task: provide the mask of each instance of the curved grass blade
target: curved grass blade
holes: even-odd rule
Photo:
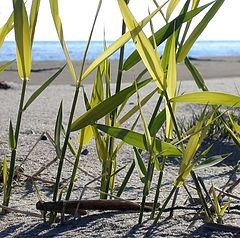
[[[121,125],[134,115],[139,109],[138,105],[135,106],[130,110],[116,122],[116,125],[119,126]],[[140,103],[141,107],[145,105],[152,97],[158,90],[157,88],[155,89],[144,98],[143,99]]]
[[[0,48],[1,48],[7,34],[13,29],[14,25],[13,22],[14,24],[14,18],[13,13],[12,13],[5,24],[0,28]]]
[[[60,157],[61,155],[61,148],[60,141],[61,137],[62,121],[62,100],[59,107],[56,123],[55,125],[54,136],[54,140],[56,148],[57,155]]]
[[[224,2],[226,0],[216,0],[214,4],[203,18],[202,20],[193,31],[186,41],[182,47],[177,60],[178,63],[183,61],[187,55],[193,45],[197,39],[206,27],[211,20],[215,15]]]
[[[28,80],[29,77],[31,72],[31,45],[30,34],[30,30],[27,13],[26,10],[23,0],[13,0],[14,14],[14,23],[15,37],[16,47],[17,63],[18,71],[19,75],[22,80]]]
[[[200,89],[204,91],[208,91],[208,89],[201,74],[197,69],[190,61],[187,56],[184,61],[185,64],[192,75],[199,89]]]
[[[81,80],[83,80],[96,68],[106,59],[109,57],[118,50],[126,43],[131,39],[131,33],[128,31],[107,48],[101,55],[94,60],[86,70],[82,76]],[[162,7],[161,5],[160,7],[155,10],[143,20],[142,21],[138,23],[141,29],[142,28],[151,20],[151,19]],[[139,31],[141,30],[139,29],[138,29]]]
[[[163,125],[166,120],[166,109],[163,109],[154,119],[150,128],[149,127],[150,134],[153,138],[156,135],[159,130]]]
[[[141,27],[137,22],[128,7],[124,0],[118,0],[118,3],[123,16],[125,22],[130,32],[131,32],[131,36],[135,44],[135,46],[144,64],[148,70],[153,79],[160,90],[163,90],[164,84],[163,80],[164,78],[164,73],[161,64],[159,56],[156,53],[152,45],[146,36]]]
[[[63,51],[65,55],[66,60],[68,65],[71,76],[74,82],[77,82],[77,79],[76,74],[74,69],[73,64],[70,58],[66,44],[64,40],[63,30],[62,25],[61,19],[59,15],[58,2],[58,0],[49,0],[51,9],[51,11],[55,26],[60,42],[63,49]]]
[[[180,1],[181,0],[171,0],[168,6],[166,14],[166,19],[168,20],[170,17],[172,13]]]
[[[10,61],[0,66],[0,74],[2,72],[7,68],[14,62],[15,62],[15,60],[11,60],[13,61]]]
[[[37,22],[37,20],[40,4],[41,1],[39,0],[33,0],[32,3],[30,14],[30,32],[31,46],[33,43],[34,37],[36,24]]]
[[[99,124],[95,124],[94,127],[95,127],[110,135],[114,137],[122,140],[128,144],[136,147],[145,151],[148,151],[148,146],[145,135],[126,129],[121,128],[111,127],[104,125]],[[154,139],[153,152],[154,152],[159,155],[174,156],[181,156],[182,154],[180,150],[172,144],[160,141],[161,140],[156,139],[155,141]]]
[[[13,128],[12,126],[12,122],[10,119],[9,130],[9,148],[10,146],[11,150],[15,150],[16,148],[16,141]]]
[[[49,86],[58,76],[63,70],[65,68],[66,64],[62,67],[51,77],[41,86],[32,94],[26,103],[23,108],[23,111],[27,109],[34,100]]]
[[[173,33],[175,27],[175,30],[179,30],[177,29],[182,26],[183,23],[190,20],[201,12],[213,3],[208,3],[208,4],[190,11],[185,14],[182,14],[180,15],[160,29],[154,34],[154,37],[156,41],[157,46],[158,46],[162,43]],[[136,49],[126,60],[123,66],[123,70],[127,71],[128,70],[130,69],[140,61],[141,59]],[[149,39],[152,44],[153,42],[153,37],[152,35]]]
[[[135,147],[133,147],[135,154],[135,158],[134,156],[135,162],[135,164],[139,175],[142,182],[144,183],[147,172],[147,170],[142,158],[141,154],[140,154],[138,149]]]
[[[198,170],[203,169],[216,165],[226,159],[226,158],[230,156],[230,154],[223,154],[221,155],[217,155],[210,157],[206,159],[202,162],[199,164],[194,166],[193,170]]]
[[[132,85],[127,88],[122,90],[116,94],[108,98],[104,101],[99,104],[95,107],[89,110],[84,114],[73,122],[71,126],[71,131],[75,131],[83,128],[91,124],[92,124],[104,116],[111,112],[118,106],[123,103],[126,99],[127,98],[131,97],[136,91],[135,85]],[[140,88],[148,84],[151,80],[152,79],[148,79],[138,84],[138,88]]]
[[[239,107],[240,105],[240,96],[233,95],[220,92],[195,92],[191,93],[175,97],[170,100],[170,101],[175,102],[181,102],[194,103],[201,104],[218,105],[234,107]]]

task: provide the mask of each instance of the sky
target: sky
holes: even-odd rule
[[[88,38],[99,0],[59,0],[59,10],[63,25],[65,40],[72,41],[87,40]],[[239,15],[240,4],[240,0],[225,0],[224,4],[217,14],[200,37],[199,40],[240,40],[240,28],[238,24],[240,21],[240,13]],[[92,40],[103,40],[104,31],[107,40],[115,40],[121,35],[121,27],[122,17],[116,0],[103,0],[102,6],[100,12],[93,36]],[[49,0],[41,0],[39,16],[36,31],[35,39],[40,41],[45,40],[50,41],[54,41],[58,40],[52,19],[49,4]],[[146,17],[148,14],[148,8],[151,12],[155,7],[152,0],[130,0],[129,6],[135,17],[139,21]],[[0,25],[2,26],[12,11],[12,0],[1,0],[0,19]],[[154,29],[157,30],[165,24],[159,13],[154,18]],[[173,17],[177,15],[181,7],[185,2],[185,0],[181,0],[179,8],[174,12]],[[203,15],[202,15],[194,19],[193,26],[197,24]],[[7,38],[7,40],[14,40],[14,35],[12,31]],[[209,0],[200,0],[200,6],[211,1]],[[31,0],[27,0],[28,10],[31,4]],[[157,0],[160,5],[166,1],[161,0]],[[145,29],[147,35],[151,32],[147,29]]]

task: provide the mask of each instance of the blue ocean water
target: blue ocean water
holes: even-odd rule
[[[197,41],[189,53],[189,56],[199,58],[203,57],[240,56],[240,41]],[[52,61],[59,60],[65,60],[64,54],[63,54],[60,43],[56,41],[34,41],[32,56],[33,60],[40,61],[48,60]],[[72,60],[81,60],[85,49],[86,43],[85,41],[68,41],[67,46]],[[15,59],[15,43],[9,41],[5,42],[0,50],[0,61],[6,61],[10,60]],[[88,60],[92,60],[94,59],[103,52],[103,41],[94,41],[91,42],[87,57]],[[126,44],[125,53],[125,58],[130,55],[134,48],[134,44],[130,42]],[[111,56],[111,59],[118,59],[118,52]],[[158,51],[163,52],[163,46],[160,46]],[[108,47],[111,43],[110,41],[107,43]]]

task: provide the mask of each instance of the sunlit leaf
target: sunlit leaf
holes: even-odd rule
[[[180,15],[160,29],[154,34],[154,37],[156,41],[157,46],[158,46],[162,43],[173,33],[174,29],[177,31],[182,25],[185,22],[190,20],[206,8],[213,3],[208,3],[208,4],[188,12],[185,14]],[[136,49],[126,60],[122,69],[126,71],[130,69],[135,65],[141,60],[141,58],[138,53]],[[153,38],[152,35],[149,39],[152,44],[153,42]]]
[[[170,0],[167,10],[166,15],[166,16],[167,21],[170,17],[172,13],[180,1],[181,0]]]
[[[114,137],[122,140],[128,144],[143,150],[147,151],[148,147],[145,135],[129,130],[121,128],[112,127],[104,125],[96,124],[94,126],[99,129],[108,134]],[[153,148],[153,152],[159,155],[174,156],[180,156],[182,153],[173,145],[156,139],[154,142]]]
[[[3,163],[3,169],[2,167],[3,171],[2,170],[3,174],[3,183],[4,197],[6,196],[7,188],[7,184],[8,170],[7,162],[7,158],[8,157],[4,156]]]
[[[93,61],[83,74],[81,79],[83,80],[96,68],[106,59],[109,57],[118,50],[126,43],[131,39],[131,33],[128,31],[118,39],[111,44],[102,54]],[[155,10],[143,20],[142,21],[138,23],[140,27],[140,29],[136,29],[136,33],[142,29],[151,19],[161,8],[161,6]]]
[[[212,7],[210,9],[193,31],[184,44],[178,57],[177,62],[182,62],[185,58],[193,45],[197,39],[201,34],[207,26],[208,24],[217,12],[222,5],[225,0],[216,0]]]
[[[40,4],[41,0],[33,0],[32,3],[30,15],[30,32],[31,46],[33,43],[35,31],[38,15]]]
[[[156,53],[151,43],[148,39],[145,34],[141,29],[141,27],[137,22],[124,1],[125,0],[118,0],[119,6],[123,16],[125,22],[130,32],[136,48],[142,60],[149,72],[159,89],[162,90],[164,89],[164,83],[163,81],[164,77],[163,68],[162,70],[160,59]]]
[[[7,68],[14,62],[15,62],[15,60],[11,60],[13,61],[10,61],[6,63],[4,63],[4,64],[0,66],[0,74],[2,72]]]
[[[236,107],[240,106],[240,97],[235,95],[223,93],[221,92],[195,92],[187,94],[186,94],[172,98],[171,101],[174,102],[181,102],[194,103],[201,104],[218,105],[234,107]]]
[[[175,37],[175,33],[173,33],[170,39],[171,41],[169,52],[169,58],[167,74],[167,90],[168,98],[170,99],[175,96],[176,96],[177,81],[177,77],[176,58],[176,50],[175,46],[176,42]],[[166,106],[166,138],[172,138],[172,133],[173,127],[172,116],[170,112],[170,110],[168,106]],[[175,103],[171,103],[171,107],[174,114],[176,108]]]
[[[89,143],[93,136],[92,126],[87,126],[83,131],[82,129],[78,137],[78,142],[80,145],[81,138],[83,138],[82,145],[86,145],[89,144]],[[84,134],[82,137],[82,132]]]
[[[64,52],[65,56],[69,69],[72,78],[75,82],[77,81],[76,74],[74,69],[73,64],[70,58],[66,44],[64,38],[62,24],[61,19],[59,15],[58,2],[58,0],[49,0],[51,9],[51,11],[55,26],[60,42]]]
[[[13,0],[14,14],[14,23],[15,37],[16,47],[17,63],[18,71],[19,75],[22,80],[28,80],[29,77],[31,72],[31,47],[30,30],[27,13],[26,10],[23,0]]]
[[[8,33],[13,29],[14,25],[13,22],[14,24],[14,17],[13,13],[12,13],[5,24],[0,28],[0,48],[1,48],[6,36],[7,36]]]
[[[111,112],[128,98],[132,96],[136,91],[135,85],[133,85],[126,88],[114,95],[109,98],[108,98],[96,106],[96,107],[92,108],[85,113],[73,122],[71,126],[71,131],[75,131],[85,127],[95,122],[106,115]],[[140,88],[148,84],[151,80],[152,79],[148,79],[138,84],[138,88]]]
[[[236,131],[239,136],[240,134],[240,126],[233,118],[230,114],[229,112],[228,114],[229,118],[234,130]]]
[[[198,170],[203,169],[216,165],[224,160],[228,157],[229,157],[230,154],[225,154],[221,155],[216,155],[208,158],[203,161],[199,164],[194,166],[194,170]]]
[[[63,115],[62,108],[62,103],[61,101],[59,108],[57,117],[55,125],[54,136],[54,140],[58,156],[60,157],[61,153],[61,147],[60,140],[61,136],[62,120],[62,113]]]
[[[23,108],[23,111],[27,109],[36,98],[51,84],[58,76],[63,70],[64,69],[66,65],[65,65],[62,67],[52,76],[37,89],[30,97]]]
[[[13,128],[12,126],[12,122],[10,119],[9,130],[9,146],[11,149],[12,150],[16,149],[16,141]]]

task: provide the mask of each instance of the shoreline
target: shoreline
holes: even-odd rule
[[[208,58],[190,58],[191,61],[199,71],[202,75],[204,79],[210,79],[215,78],[219,79],[223,78],[240,77],[240,57],[210,57]],[[33,61],[32,66],[32,71],[31,76],[29,81],[29,85],[40,85],[50,77],[58,71],[65,63],[64,61]],[[20,83],[21,81],[18,76],[16,62],[12,63],[5,71],[0,74],[0,81],[3,81],[13,83]],[[139,63],[128,71],[123,71],[123,82],[132,82],[137,76],[144,68],[143,63]],[[70,75],[67,66],[63,71],[53,83],[54,84],[62,85],[69,84],[74,84],[70,77]],[[192,80],[192,77],[185,65],[182,63],[177,65],[177,70],[178,80],[181,81]],[[118,64],[118,60],[111,60],[111,78],[112,82],[116,82]],[[96,71],[93,71],[86,80],[84,80],[83,84],[91,84],[94,82]],[[78,76],[79,73],[79,69],[82,61],[73,61],[74,67]],[[86,61],[85,69],[89,66],[92,61]],[[5,62],[0,62],[1,66]],[[145,76],[146,77],[150,76],[147,73]]]

